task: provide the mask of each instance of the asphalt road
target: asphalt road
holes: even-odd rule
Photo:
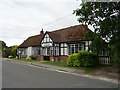
[[[117,88],[118,86],[119,85],[111,82],[110,82],[102,80],[92,79],[88,77],[79,76],[71,74],[65,73],[54,71],[49,70],[36,67],[25,65],[14,63],[7,61],[3,61],[2,66],[2,88]]]

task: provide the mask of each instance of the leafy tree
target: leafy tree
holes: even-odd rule
[[[11,48],[7,47],[8,48],[5,48],[3,57],[9,57],[11,54]]]
[[[4,57],[14,56],[13,57],[15,58],[17,55],[17,50],[19,46],[17,45],[13,45],[15,46],[8,47],[4,50],[5,54]]]
[[[5,42],[0,40],[0,44],[2,47],[6,47],[6,43]]]
[[[17,55],[17,50],[19,46],[18,45],[10,46],[12,47],[7,47],[5,42],[0,40],[0,54],[4,55],[3,56],[3,57],[7,57],[11,55],[14,57],[18,56]]]
[[[115,62],[120,64],[120,51],[119,53],[120,47],[120,1],[118,2],[89,2],[83,3],[81,4],[81,8],[79,8],[75,10],[74,9],[74,13],[77,17],[78,15],[78,20],[79,22],[84,24],[91,25],[94,27],[94,35],[92,34],[93,41],[94,49],[95,47],[96,51],[98,51],[100,47],[99,42],[100,38],[102,38],[106,41],[107,41],[111,56]],[[103,47],[102,45],[101,47]]]
[[[0,56],[4,55],[3,56],[5,55],[5,50],[7,47],[5,42],[0,40]]]
[[[11,51],[11,55],[14,57],[18,56],[17,55],[17,50],[19,46],[17,45],[13,46],[12,45]]]

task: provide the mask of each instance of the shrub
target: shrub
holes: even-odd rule
[[[30,59],[36,60],[37,58],[37,56],[33,55],[32,55],[28,57],[32,58]]]
[[[9,58],[13,58],[13,56],[11,55],[9,56],[7,57]]]
[[[93,53],[94,52],[82,51],[78,51],[80,52],[75,54],[69,55],[67,62],[67,65],[72,66],[95,66],[99,64],[99,60],[97,54]]]
[[[80,66],[78,57],[78,53],[70,55],[69,56],[67,61],[67,65],[70,66]]]
[[[84,51],[79,51],[78,56],[80,62],[80,66],[95,66],[99,64],[99,62],[98,55],[92,52]]]

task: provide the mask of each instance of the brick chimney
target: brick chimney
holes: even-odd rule
[[[40,34],[44,34],[43,27],[42,30],[41,29]]]

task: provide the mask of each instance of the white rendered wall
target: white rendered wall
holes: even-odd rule
[[[32,48],[33,47],[28,47],[27,50],[27,55],[28,57],[31,56],[33,52],[31,51],[33,51]]]

